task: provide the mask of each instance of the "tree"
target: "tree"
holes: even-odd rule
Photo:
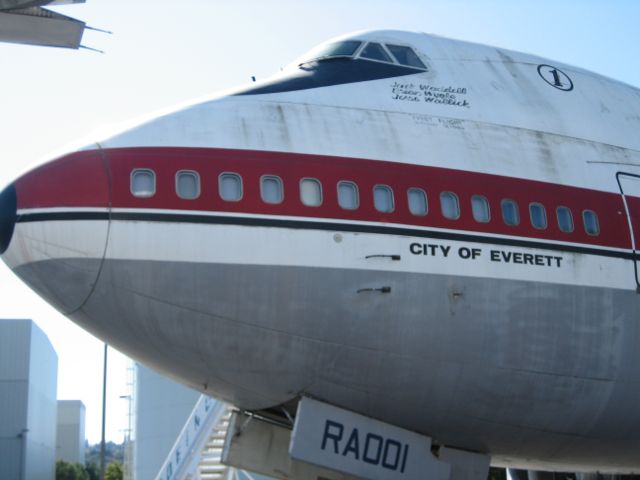
[[[114,461],[107,466],[105,473],[105,480],[123,480],[123,467],[122,463],[118,461]]]
[[[124,462],[124,444],[118,444],[110,441],[105,444],[105,462],[107,465],[113,461],[117,461]],[[96,444],[87,446],[86,451],[85,460],[87,464],[91,463],[100,464],[100,453],[101,447],[100,442]]]
[[[89,480],[100,480],[99,476],[100,476],[99,468],[96,464],[92,462],[88,462],[85,466],[85,469],[88,474],[89,478]]]
[[[90,480],[90,478],[83,466],[77,463],[71,463],[60,460],[56,461],[56,480]]]

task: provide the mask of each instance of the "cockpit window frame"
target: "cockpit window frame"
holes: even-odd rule
[[[368,42],[364,40],[354,39],[345,39],[345,40],[328,43],[323,47],[327,48],[332,45],[351,42],[356,42],[360,44],[355,48],[351,54],[329,55],[325,55],[313,57],[311,55],[308,57],[301,60],[298,65],[299,66],[310,63],[330,59],[346,58],[350,59],[354,59],[358,56],[362,49]],[[310,53],[317,49],[319,50],[323,45],[319,45],[313,49],[308,53]]]
[[[396,64],[394,57],[390,53],[383,43],[378,41],[365,41],[358,50],[357,55],[353,58],[358,59],[362,59],[368,61],[376,62],[386,64]],[[376,44],[381,47],[383,51],[388,57],[390,61],[381,60],[367,57],[363,57],[362,54],[370,44]]]
[[[429,70],[426,63],[413,46],[400,43],[391,43],[391,45],[410,49],[416,57],[425,67],[409,65],[400,62],[383,41],[374,39],[346,39],[340,41],[332,42],[324,45],[325,49],[332,45],[350,42],[355,42],[360,43],[351,54],[329,55],[316,56],[308,55],[297,62],[298,67],[315,62],[321,62],[326,60],[339,59],[363,60],[364,61],[375,62],[388,65],[395,65],[416,70],[418,72],[424,72]],[[362,53],[369,44],[376,44],[380,46],[384,52],[389,57],[389,61],[381,60],[362,56]],[[323,44],[310,51],[311,54],[315,49],[322,50]]]
[[[383,64],[401,66],[401,67],[414,69],[423,72],[428,71],[428,68],[423,60],[413,47],[409,45],[394,43],[391,45],[407,48],[409,48],[424,65],[424,68],[405,64],[399,62],[389,49],[386,44],[381,41],[371,40],[367,40],[362,42],[362,43],[352,58],[357,59],[361,59],[365,61],[375,62]],[[371,42],[380,45],[384,51],[389,57],[391,61],[385,61],[361,56],[361,54]]]
[[[406,44],[398,43],[383,43],[384,48],[390,55],[396,64],[407,68],[411,68],[422,71],[428,71],[428,67],[427,65],[420,56],[414,47]],[[411,50],[416,57],[423,65],[423,67],[411,65],[406,64],[399,61],[388,46],[389,45],[400,47],[407,48]]]

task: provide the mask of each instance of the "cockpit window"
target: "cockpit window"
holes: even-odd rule
[[[362,43],[362,42],[354,40],[350,40],[348,41],[337,42],[326,45],[322,45],[310,52],[306,57],[303,63],[310,62],[310,61],[336,57],[348,57],[353,56]]]
[[[364,48],[360,54],[360,57],[369,59],[393,63],[393,61],[387,52],[383,48],[379,43],[368,43]]]
[[[417,68],[426,69],[426,67],[422,61],[418,57],[414,51],[409,47],[396,45],[386,44],[387,48],[399,63],[403,65]]]
[[[370,42],[366,43],[359,40],[343,40],[345,41],[335,42],[319,46],[302,57],[298,64],[300,66],[311,62],[337,58],[344,58],[351,59],[356,58],[366,60],[372,60],[386,63],[406,66],[423,70],[428,69],[411,47],[391,44],[382,44],[378,42]]]

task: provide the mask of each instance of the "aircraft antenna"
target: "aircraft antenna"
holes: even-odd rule
[[[98,28],[85,25],[85,29],[99,32],[111,35],[114,33],[111,31]]]
[[[95,52],[103,54],[105,53],[104,51],[94,48],[82,45],[79,46],[80,49],[84,49]]]

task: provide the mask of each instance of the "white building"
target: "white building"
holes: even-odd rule
[[[68,462],[77,463],[84,465],[85,461],[85,407],[81,400],[58,400],[57,405],[57,427],[56,450],[56,460],[63,460]]]
[[[179,384],[139,364],[136,364],[134,402],[136,408],[134,432],[133,476],[134,480],[154,480],[172,448],[200,396],[199,392]]]
[[[58,360],[53,347],[43,331],[30,320],[0,320],[0,478],[7,479],[52,480],[55,473],[57,366]]]

